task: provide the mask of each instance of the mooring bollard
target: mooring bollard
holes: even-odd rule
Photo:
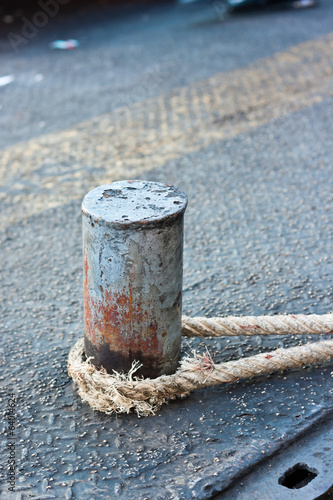
[[[175,187],[159,183],[136,180],[115,182],[95,188],[85,196],[82,204],[83,220],[85,356],[94,358],[90,361],[97,367],[104,367],[109,374],[114,370],[128,373],[135,359],[144,365],[136,374],[152,378],[165,374],[173,374],[177,369],[180,356],[183,252],[183,223],[187,200],[185,193]]]

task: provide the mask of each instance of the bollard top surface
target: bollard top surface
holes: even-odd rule
[[[185,211],[188,202],[186,194],[176,187],[161,183],[138,180],[128,180],[124,181],[118,181],[108,184],[100,186],[87,193],[82,202],[82,212],[86,215],[90,216],[96,221],[104,221],[112,225],[120,227],[132,226],[137,224],[142,225],[164,221],[169,218],[173,219],[178,215]]]

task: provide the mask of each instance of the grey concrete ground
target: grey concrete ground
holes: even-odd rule
[[[1,498],[8,499],[173,499],[246,498],[238,481],[258,465],[272,487],[271,498],[313,499],[326,492],[333,474],[332,461],[318,460],[322,441],[313,434],[310,454],[306,457],[320,473],[310,484],[299,490],[290,490],[276,482],[290,465],[279,462],[271,475],[268,459],[290,447],[291,467],[297,459],[295,443],[315,427],[325,433],[328,451],[332,448],[331,423],[333,404],[331,366],[314,367],[250,382],[198,391],[183,401],[172,402],[152,418],[140,419],[133,415],[115,417],[98,414],[80,400],[65,368],[69,349],[83,333],[81,223],[80,202],[84,194],[98,184],[133,177],[172,183],[189,194],[185,225],[184,286],[183,309],[187,315],[229,315],[291,313],[326,313],[332,311],[332,251],[333,65],[332,2],[323,0],[319,8],[299,11],[284,7],[233,15],[225,14],[222,3],[160,4],[125,7],[108,5],[67,6],[15,52],[8,41],[9,32],[22,36],[22,15],[10,24],[1,24],[1,76],[13,75],[15,81],[0,88],[1,316],[1,355],[2,409],[6,412],[11,391],[16,397],[15,459],[17,467],[16,492],[8,491],[8,417],[2,418]],[[205,342],[217,361],[305,342],[306,338],[239,338]],[[47,45],[57,38],[78,38],[81,47],[72,51],[52,51]],[[183,352],[205,348],[201,340],[184,341]],[[254,487],[256,475],[243,479],[254,499],[261,490]],[[27,9],[26,18],[33,21],[35,11]]]

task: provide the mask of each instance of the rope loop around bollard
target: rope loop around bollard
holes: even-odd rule
[[[225,383],[230,383],[272,373],[280,372],[289,369],[299,369],[305,366],[322,364],[333,359],[333,339],[310,343],[300,346],[263,353],[233,361],[215,364],[208,352],[202,356],[194,352],[192,357],[185,357],[175,375],[163,375],[154,379],[136,377],[135,374],[141,365],[135,361],[127,374],[117,373],[109,374],[103,369],[96,369],[89,358],[84,359],[84,343],[82,337],[71,349],[68,359],[68,372],[77,386],[80,397],[94,409],[108,414],[137,412],[138,417],[152,415],[165,403],[172,399],[186,397],[193,390]],[[190,318],[184,315],[182,323],[182,335],[189,336],[214,337],[236,335],[276,335],[333,334],[333,313],[323,315],[287,315],[248,317],[204,318]]]

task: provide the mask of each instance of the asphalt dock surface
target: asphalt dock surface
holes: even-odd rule
[[[308,367],[298,371],[198,391],[163,407],[156,416],[138,419],[136,415],[111,416],[95,412],[80,399],[67,372],[67,352],[83,334],[82,279],[81,199],[93,187],[118,180],[136,178],[173,184],[188,194],[189,204],[185,218],[183,313],[192,316],[332,313],[333,237],[333,2],[322,0],[318,8],[299,10],[283,5],[234,14],[228,13],[222,2],[131,4],[66,4],[29,38],[24,26],[42,7],[2,7],[0,26],[0,117],[1,367],[1,500],[91,500],[114,499],[137,500],[242,499],[263,500],[332,498],[327,493],[333,484],[333,382],[332,366]],[[217,362],[317,340],[318,338],[286,337],[183,340],[183,354],[208,348]],[[299,463],[317,475],[300,489],[289,489],[279,481],[285,472]],[[57,39],[77,39],[81,45],[72,50],[52,50],[48,45]],[[15,491],[10,491],[7,479],[9,454],[14,448],[16,470]],[[12,393],[15,397],[15,433],[9,437],[8,402]]]

